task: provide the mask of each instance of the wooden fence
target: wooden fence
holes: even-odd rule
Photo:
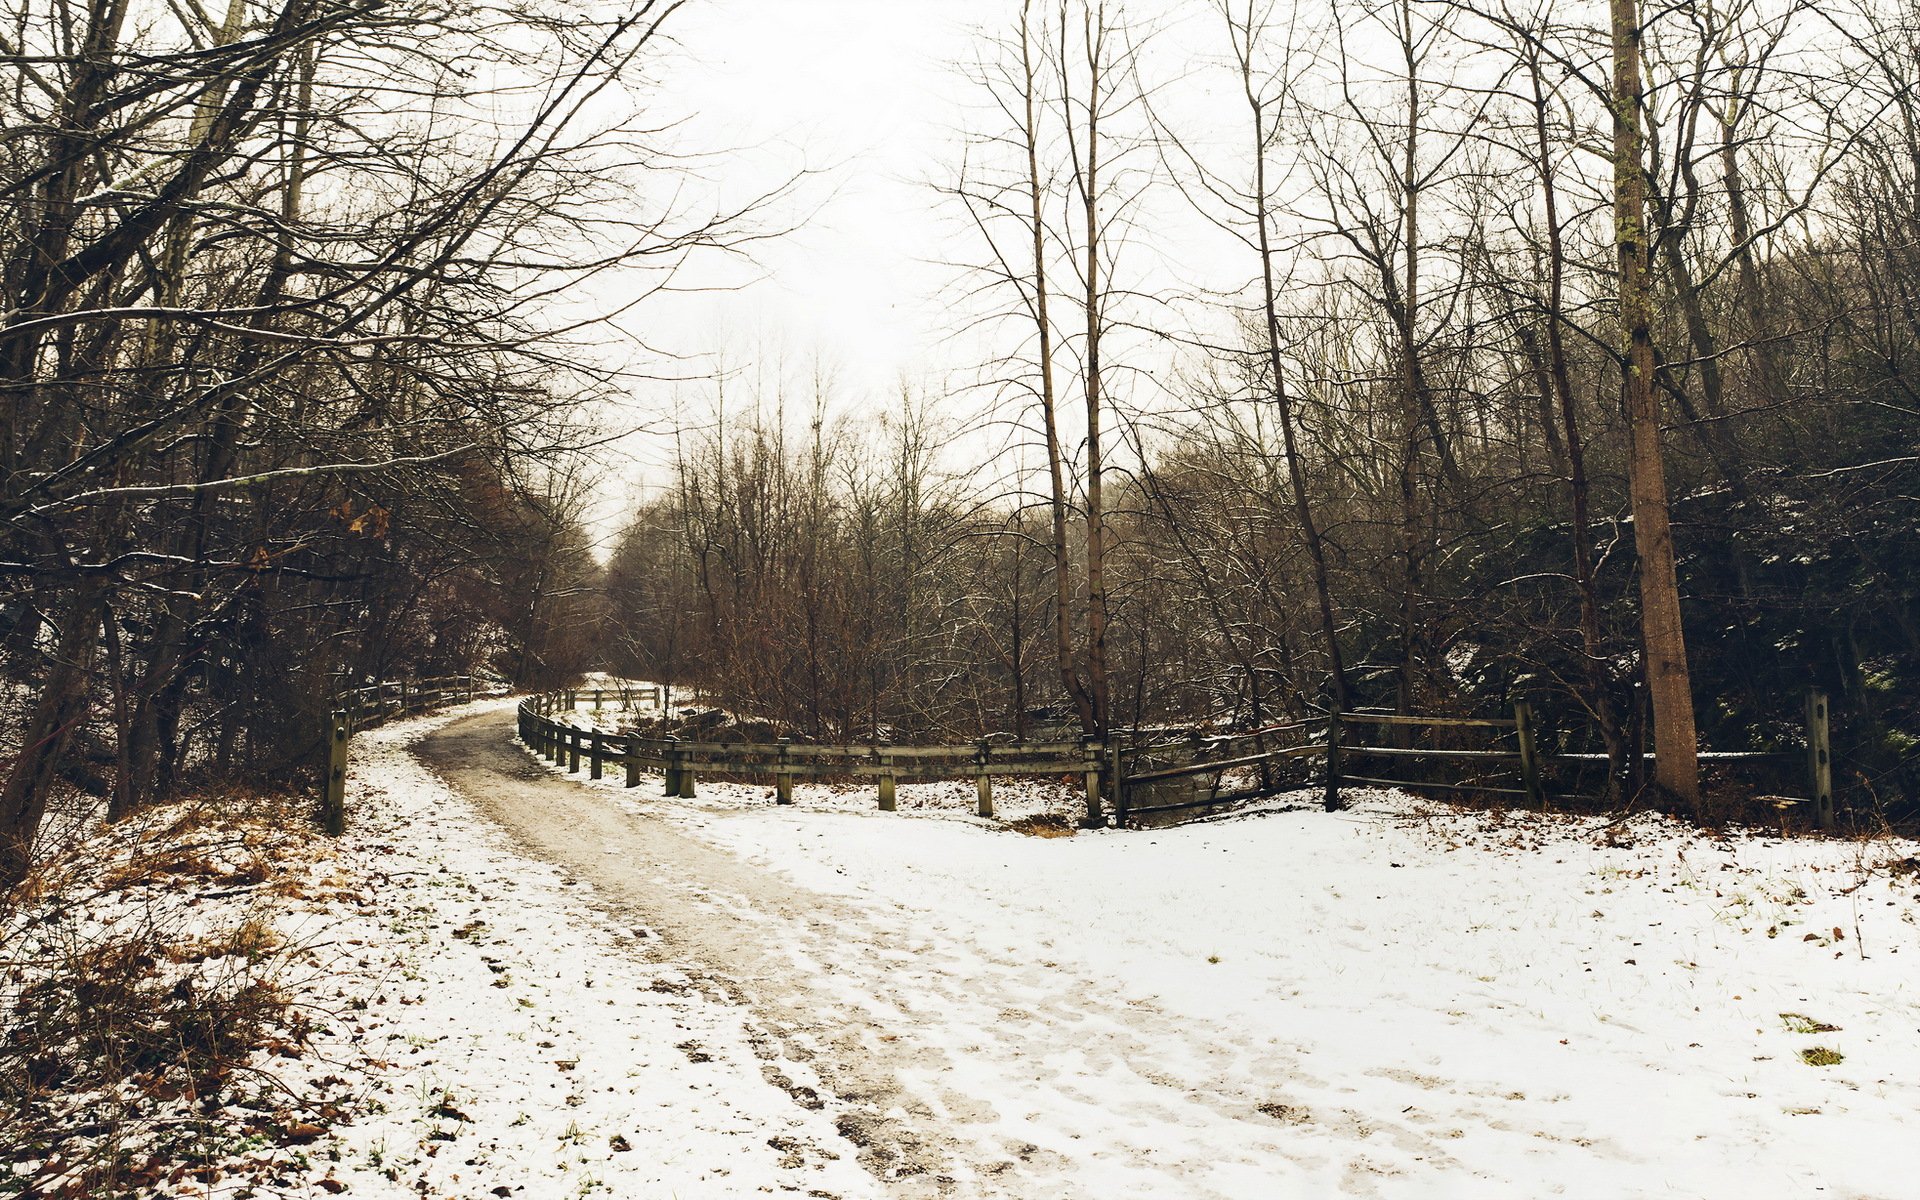
[[[994,816],[993,780],[1009,776],[1075,776],[1091,797],[1098,797],[1105,772],[1105,746],[1098,742],[1013,742],[991,740],[945,745],[845,744],[708,741],[645,737],[575,721],[576,713],[598,711],[617,698],[628,709],[634,699],[649,698],[657,707],[660,695],[647,689],[605,689],[536,695],[520,702],[518,732],[523,743],[546,759],[599,780],[609,767],[623,771],[625,786],[638,786],[644,771],[662,774],[668,796],[693,797],[700,775],[772,783],[778,804],[792,804],[795,779],[873,778],[880,810],[895,811],[898,782],[961,779],[975,780],[978,814]]]
[[[353,731],[451,704],[471,702],[476,696],[497,694],[501,685],[469,674],[379,683],[338,691],[327,734],[328,764],[320,811],[320,823],[326,832],[336,836],[344,831],[344,800],[349,740]]]
[[[1215,735],[1186,731],[1170,735],[1163,731],[1156,736],[1123,743],[1114,758],[1112,794],[1117,822],[1124,825],[1136,819],[1212,808],[1305,786],[1299,772],[1325,756],[1324,721],[1300,721],[1268,726],[1256,730]]]
[[[1093,813],[1110,797],[1116,823],[1219,808],[1246,799],[1318,785],[1333,804],[1344,786],[1367,785],[1509,796],[1543,809],[1555,799],[1593,799],[1551,786],[1549,776],[1607,763],[1605,754],[1543,752],[1531,708],[1523,701],[1503,718],[1410,715],[1357,711],[1215,736],[1191,732],[1136,740],[1019,742],[992,739],[949,745],[819,744],[647,738],[578,721],[579,714],[662,704],[657,686],[570,691],[528,697],[519,707],[519,736],[530,750],[598,780],[610,766],[623,771],[625,786],[637,786],[644,771],[661,774],[669,796],[692,797],[700,775],[772,784],[778,804],[792,804],[794,779],[874,778],[881,810],[894,811],[898,781],[975,779],[980,816],[993,817],[993,779],[1006,776],[1077,777]],[[1820,829],[1834,824],[1826,697],[1815,691],[1806,700],[1806,750],[1702,753],[1710,764],[1789,763],[1805,757],[1808,797],[1778,802],[1811,805]]]
[[[374,684],[339,692],[334,708],[344,714],[352,728],[367,728],[402,716],[422,713],[448,704],[470,702],[478,695],[492,694],[498,685],[471,675],[453,675],[416,680],[403,680]]]
[[[1479,718],[1346,712],[1214,738],[1195,736],[1121,748],[1116,755],[1113,785],[1117,818],[1122,825],[1141,817],[1213,809],[1246,799],[1319,784],[1332,805],[1345,785],[1369,785],[1509,796],[1544,809],[1555,799],[1596,799],[1552,787],[1548,777],[1557,771],[1571,773],[1608,763],[1606,754],[1543,752],[1531,707],[1519,701],[1508,718]],[[1834,823],[1827,698],[1816,690],[1806,697],[1804,750],[1701,753],[1704,764],[1765,764],[1789,768],[1804,756],[1806,798],[1775,798],[1781,807],[1810,803],[1818,827],[1831,830]]]

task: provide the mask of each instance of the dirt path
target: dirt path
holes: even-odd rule
[[[912,1052],[884,1036],[864,1016],[797,983],[796,958],[805,953],[780,926],[848,917],[832,899],[798,889],[658,820],[637,819],[607,803],[603,796],[556,780],[511,742],[512,713],[467,717],[421,740],[415,753],[537,856],[567,868],[594,886],[610,911],[663,940],[668,951],[732,1000],[753,1010],[763,1038],[756,1044],[770,1080],[810,1108],[834,1101],[842,1132],[861,1149],[863,1164],[879,1178],[902,1181],[901,1196],[950,1194],[956,1145],[933,1130],[936,1114],[900,1085],[899,1060]],[[817,1088],[796,1075],[814,1077],[830,1095]]]
[[[1287,1123],[1258,1104],[1263,1082],[1300,1077],[1300,1064],[1269,1041],[1175,1021],[1149,1004],[1129,1001],[1066,964],[1018,959],[984,931],[955,930],[883,905],[809,891],[680,829],[646,788],[624,796],[559,781],[510,741],[512,713],[487,713],[455,722],[419,743],[418,755],[537,856],[562,866],[591,884],[619,921],[643,923],[671,956],[753,1014],[764,1073],[803,1105],[827,1108],[868,1169],[898,1197],[1250,1196],[1286,1167],[1340,1168],[1289,1142]],[[1220,1149],[1203,1157],[1170,1149],[1162,1134],[1177,1125]],[[1105,1100],[1115,1084],[1152,1100],[1117,1114]]]

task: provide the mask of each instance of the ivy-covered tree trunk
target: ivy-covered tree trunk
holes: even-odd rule
[[[1693,699],[1683,628],[1654,383],[1655,362],[1652,342],[1641,116],[1641,33],[1637,0],[1612,0],[1615,238],[1618,266],[1618,298],[1623,347],[1624,403],[1629,435],[1630,492],[1640,591],[1646,679],[1653,711],[1656,784],[1691,812],[1699,808],[1698,752]]]

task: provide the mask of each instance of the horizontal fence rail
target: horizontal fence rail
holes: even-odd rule
[[[625,709],[644,699],[657,709],[662,701],[657,687],[551,693],[529,697],[519,705],[518,733],[526,747],[575,774],[584,768],[591,779],[602,779],[609,766],[623,771],[625,786],[638,786],[644,772],[663,775],[666,795],[692,798],[700,775],[771,781],[779,804],[792,804],[794,779],[873,778],[881,811],[897,810],[897,782],[972,779],[976,782],[977,812],[981,817],[994,817],[993,780],[1013,776],[1073,776],[1096,797],[1105,774],[1105,744],[1091,741],[1011,742],[990,740],[940,745],[868,743],[822,744],[782,740],[758,742],[654,738],[579,723],[578,719],[617,698]]]
[[[1594,799],[1554,789],[1548,778],[1556,771],[1608,764],[1607,754],[1546,752],[1541,749],[1531,706],[1520,700],[1508,718],[1341,711],[1246,732],[1207,737],[1190,730],[1183,739],[1159,730],[1153,742],[1121,745],[1113,757],[1113,793],[1120,823],[1146,816],[1213,810],[1247,799],[1320,784],[1330,807],[1337,806],[1342,786],[1367,785],[1512,797],[1543,809],[1554,799]],[[1700,751],[1702,762],[1720,765],[1786,765],[1806,757],[1808,798],[1773,797],[1778,809],[1809,803],[1820,829],[1834,824],[1826,699],[1815,691],[1806,700],[1806,751]],[[1651,752],[1641,754],[1644,763],[1655,761]]]
[[[649,772],[663,775],[667,796],[692,797],[700,775],[772,783],[779,804],[792,804],[794,779],[874,779],[881,810],[895,811],[898,781],[975,779],[980,816],[994,816],[993,779],[1011,776],[1076,778],[1086,791],[1090,813],[1110,797],[1116,822],[1218,809],[1240,801],[1318,785],[1333,808],[1344,786],[1363,785],[1508,796],[1545,809],[1554,798],[1593,799],[1554,789],[1548,778],[1556,771],[1608,764],[1607,754],[1542,751],[1530,705],[1520,700],[1508,718],[1341,711],[1252,730],[1216,734],[1166,730],[1102,740],[1024,742],[993,739],[944,745],[832,744],[648,737],[596,725],[590,713],[647,705],[660,711],[666,697],[657,685],[576,690],[530,696],[519,705],[519,737],[529,750],[597,780],[611,767],[623,771],[629,788]],[[1807,750],[1700,753],[1704,761],[1721,764],[1788,763],[1805,756],[1809,798],[1774,798],[1778,806],[1810,804],[1821,829],[1834,825],[1825,697],[1816,692],[1807,699]]]
[[[403,716],[416,714],[455,703],[468,703],[478,697],[500,694],[504,689],[502,682],[472,675],[449,675],[437,677],[382,682],[349,689],[338,693],[334,709],[345,713],[352,728],[364,728]]]
[[[344,831],[345,815],[344,799],[349,743],[352,731],[453,704],[470,702],[477,697],[501,694],[505,689],[503,682],[467,674],[374,683],[337,692],[326,737],[327,767],[320,807],[320,824],[327,833],[337,836]]]

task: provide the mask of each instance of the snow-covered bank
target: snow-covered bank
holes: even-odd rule
[[[1914,844],[1710,836],[1649,818],[1611,826],[1587,819],[1460,813],[1395,795],[1373,794],[1342,815],[1300,809],[1176,830],[1027,839],[962,820],[772,807],[762,791],[705,785],[697,802],[661,801],[653,783],[625,793],[609,782],[604,798],[650,820],[661,817],[862,914],[815,984],[946,1054],[938,1087],[961,1091],[990,1113],[973,1131],[984,1145],[1027,1144],[1065,1195],[1164,1197],[1908,1196],[1920,1171],[1920,889]]]
[[[508,706],[497,701],[355,738],[347,838],[262,840],[284,858],[273,881],[223,866],[208,899],[257,885],[303,1007],[305,1043],[258,1057],[259,1098],[231,1110],[236,1133],[213,1169],[173,1175],[162,1195],[563,1196],[1189,1200],[1350,1197],[1908,1197],[1920,1164],[1920,846],[1704,835],[1670,824],[1463,813],[1389,794],[1355,795],[1355,810],[1327,815],[1310,804],[1176,830],[1027,838],[934,801],[920,813],[875,813],[863,788],[822,809],[776,808],[765,789],[705,784],[692,802],[542,772],[508,746]]]

